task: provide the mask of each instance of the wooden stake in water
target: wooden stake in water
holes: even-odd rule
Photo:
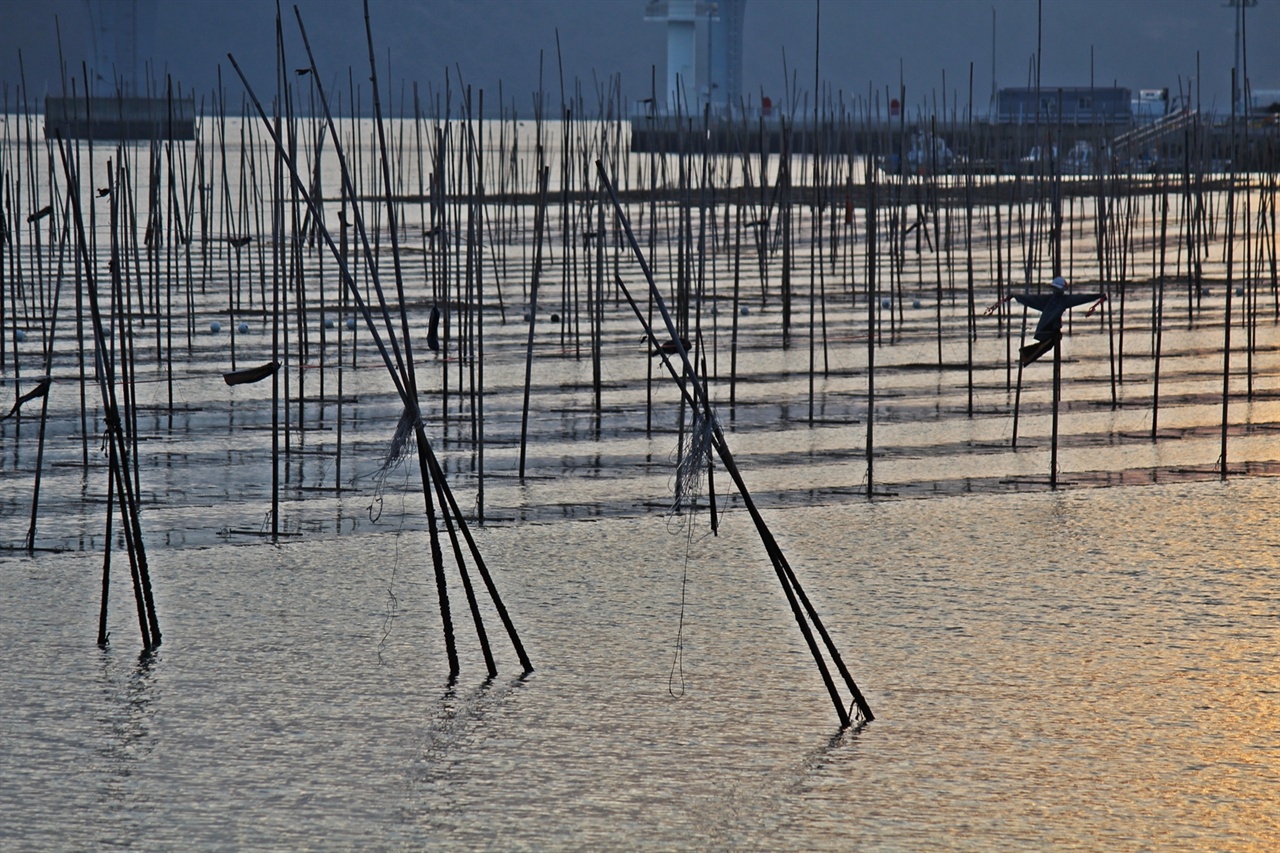
[[[877,179],[874,167],[868,166],[866,170],[866,181],[868,189],[867,228],[867,339],[867,421],[865,454],[866,468],[866,494],[868,498],[874,496],[874,455],[875,393],[875,361],[878,297],[878,236]]]
[[[138,512],[138,502],[134,482],[128,474],[128,418],[122,416],[115,389],[115,360],[107,345],[107,336],[102,314],[96,280],[95,266],[88,254],[88,245],[80,203],[81,193],[78,173],[68,157],[64,146],[59,138],[59,150],[72,208],[78,248],[85,268],[88,298],[93,320],[94,338],[100,365],[98,376],[103,402],[110,456],[110,475],[113,479],[122,514],[122,527],[129,555],[144,651],[150,651],[161,643],[161,636],[152,593],[149,571]],[[104,546],[110,549],[110,540]],[[100,640],[104,636],[100,627]]]
[[[1226,273],[1224,314],[1222,386],[1219,472],[1221,480],[1226,480],[1228,475],[1228,440],[1230,385],[1231,332],[1235,229],[1235,203],[1236,159],[1238,155],[1236,148],[1236,112],[1233,100],[1231,116],[1231,161],[1226,208]],[[1233,68],[1233,91],[1235,91],[1235,72]]]
[[[518,464],[518,477],[523,480],[525,472],[528,421],[534,338],[537,315],[537,299],[542,257],[543,233],[545,229],[546,201],[550,167],[544,166],[540,179],[539,198],[535,216],[535,251],[529,298],[528,336],[526,350],[526,366],[523,396]]]
[[[1050,487],[1052,491],[1057,489],[1059,421],[1059,409],[1061,393],[1061,333],[1056,338],[1053,349],[1052,413],[1050,468]]]
[[[711,433],[712,444],[749,512],[762,543],[765,547],[798,625],[814,659],[838,714],[842,729],[852,724],[851,712],[845,706],[814,635],[815,630],[823,641],[827,654],[835,665],[852,697],[851,705],[856,708],[860,719],[865,722],[873,721],[874,715],[852,678],[834,643],[747,489],[703,388],[675,322],[668,310],[601,161],[596,160],[597,171],[610,196],[616,217],[626,234],[633,253],[649,286],[650,300],[658,309],[681,362],[682,371],[678,371],[664,352],[662,360],[671,376],[680,388],[682,401],[700,410]],[[619,278],[618,284],[644,331],[647,341],[659,340]]]
[[[405,408],[397,432],[411,433],[416,445],[438,594],[451,680],[457,675],[458,667],[435,516],[433,494],[442,491],[448,504],[446,526],[456,523],[467,538],[496,609],[502,618],[526,672],[532,669],[493,586],[465,529],[465,523],[426,437],[416,389],[412,352],[407,339],[408,325],[395,234],[395,213],[380,102],[378,98],[371,30],[366,3],[366,31],[374,91],[374,107],[382,165],[383,190],[389,216],[392,242],[403,343],[398,334],[373,260],[370,239],[358,205],[353,206],[354,222],[369,264],[371,281],[378,300],[378,309],[391,346],[390,351],[340,252],[318,216],[317,202],[311,197],[291,156],[285,153],[283,141],[272,125],[234,58],[229,57],[272,141],[286,165],[299,194],[310,211],[331,254],[340,261],[343,285],[362,315]],[[295,12],[326,119],[333,137],[345,193],[356,198],[351,174],[341,148],[326,97],[318,84],[315,61],[299,13]],[[460,560],[458,568],[470,596],[470,581]],[[478,620],[477,628],[482,634],[482,645],[488,645]]]
[[[1168,203],[1167,180],[1162,175],[1159,180],[1161,191],[1160,197],[1161,215],[1159,247],[1159,269],[1156,284],[1156,304],[1153,321],[1155,331],[1153,377],[1152,425],[1151,431],[1152,441],[1156,440],[1158,433],[1159,416],[1161,361],[1162,354],[1165,278],[1167,239]]]

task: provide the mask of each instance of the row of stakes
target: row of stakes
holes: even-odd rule
[[[209,325],[209,329],[212,334],[219,334],[222,330],[222,326],[221,322],[214,320]],[[242,334],[248,333],[251,327],[247,322],[241,321],[237,327],[237,331]],[[355,317],[346,319],[346,326],[348,330],[354,330],[358,327]],[[325,329],[333,329],[335,324],[332,318],[326,318],[322,321]],[[18,341],[22,341],[25,337],[19,329],[18,336]]]

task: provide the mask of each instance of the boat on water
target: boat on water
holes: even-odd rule
[[[916,132],[911,137],[905,151],[885,156],[879,162],[880,168],[887,173],[894,174],[921,175],[943,174],[951,172],[955,164],[955,155],[941,136],[923,132]]]
[[[1105,167],[1108,157],[1099,158],[1093,144],[1086,140],[1077,140],[1063,159],[1061,166],[1062,173],[1070,175],[1092,175],[1098,173],[1101,168]]]
[[[1025,174],[1055,174],[1084,176],[1105,173],[1110,170],[1111,158],[1109,151],[1105,148],[1100,153],[1093,143],[1087,140],[1076,140],[1063,155],[1057,145],[1033,145],[1026,154],[1017,161],[1017,169]]]
[[[262,380],[276,373],[281,365],[278,361],[272,361],[259,366],[224,372],[223,377],[226,384],[230,386],[254,383]]]

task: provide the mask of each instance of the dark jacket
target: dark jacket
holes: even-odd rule
[[[1063,314],[1071,308],[1099,300],[1104,296],[1100,293],[1080,294],[1071,294],[1064,291],[1056,291],[1046,294],[1014,294],[1015,299],[1029,308],[1040,311],[1041,316],[1033,337],[1039,341],[1047,341],[1060,332]]]

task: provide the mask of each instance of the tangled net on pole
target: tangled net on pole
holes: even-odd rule
[[[682,519],[695,513],[711,461],[713,428],[715,423],[713,414],[710,419],[699,407],[692,407],[691,423],[684,433],[676,452],[676,467],[673,479],[674,501],[669,515],[670,521],[678,527],[682,525]]]
[[[400,415],[395,432],[382,465],[379,470],[378,476],[384,477],[409,455],[409,442],[414,430],[415,419],[406,407]]]

